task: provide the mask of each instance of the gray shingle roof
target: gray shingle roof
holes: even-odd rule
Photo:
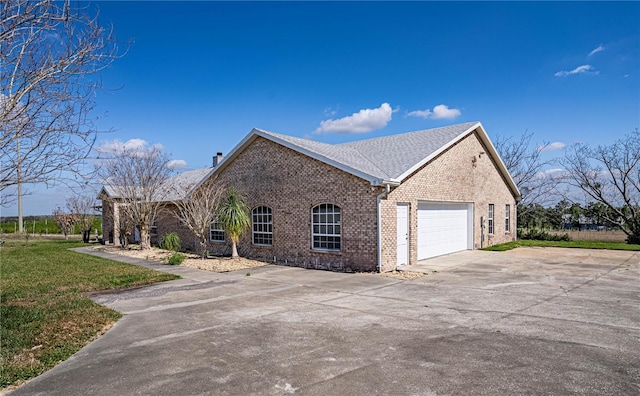
[[[396,180],[422,161],[449,145],[454,140],[478,123],[471,122],[451,126],[362,140],[334,145],[275,133],[267,131],[256,129],[261,135],[289,146],[300,151],[328,160],[327,162],[341,165],[362,174],[381,180]]]
[[[211,172],[212,168],[202,168],[181,173],[173,176],[166,181],[162,190],[167,191],[167,196],[164,197],[163,201],[173,201],[182,199]]]
[[[375,185],[386,183],[394,184],[399,182],[439,153],[449,147],[474,129],[480,128],[480,136],[498,161],[500,170],[506,175],[507,181],[515,195],[520,196],[517,189],[479,122],[470,122],[450,126],[338,144],[329,144],[302,138],[284,135],[259,129],[253,129],[222,161],[216,168],[205,168],[184,172],[173,177],[167,181],[166,190],[172,193],[162,201],[167,201],[183,199],[194,187],[200,185],[210,175],[225,167],[257,136],[260,136],[368,180]],[[109,196],[114,197],[112,189],[105,186],[105,191]]]
[[[187,171],[175,175],[166,180],[160,190],[162,196],[158,197],[158,200],[163,201],[172,201],[182,199],[197,185],[211,172],[212,168],[203,168],[195,170]],[[111,198],[121,198],[117,186],[105,185],[103,187],[104,192]]]
[[[379,168],[358,150],[358,149],[344,145],[334,145],[306,139],[288,136],[262,130],[259,130],[265,134],[288,143],[311,153],[317,154],[331,161],[348,167],[366,174],[375,176],[379,178],[385,178],[385,172]]]
[[[455,125],[407,133],[392,135],[340,144],[336,147],[354,149],[385,173],[386,177],[392,179],[397,179],[414,166],[441,149],[448,146],[448,144],[478,123],[476,122]]]

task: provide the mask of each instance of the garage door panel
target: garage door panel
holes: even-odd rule
[[[423,259],[468,249],[468,244],[470,232],[469,221],[470,211],[469,204],[451,203],[423,203],[418,206],[418,260]]]

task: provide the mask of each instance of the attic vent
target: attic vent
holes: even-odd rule
[[[222,160],[223,159],[223,155],[222,152],[217,152],[216,156],[213,157],[212,166],[213,167],[215,168]]]

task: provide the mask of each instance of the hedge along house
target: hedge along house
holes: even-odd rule
[[[368,271],[386,271],[436,256],[515,240],[516,203],[520,195],[517,188],[481,124],[477,122],[333,145],[254,129],[224,158],[218,157],[214,167],[200,182],[236,187],[246,195],[251,211],[252,229],[243,236],[238,245],[240,255],[308,268]],[[215,221],[211,226],[209,251],[218,254],[229,254],[231,244]],[[184,227],[168,219],[158,223],[158,234],[174,231],[184,235]]]

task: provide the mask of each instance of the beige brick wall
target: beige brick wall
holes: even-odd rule
[[[251,230],[244,234],[238,245],[239,254],[243,256],[308,268],[340,270],[375,271],[377,267],[377,224],[376,190],[368,182],[258,136],[252,143],[218,174],[217,184],[237,187],[246,195],[250,208],[265,205],[272,209],[273,232],[273,246],[253,246]],[[323,203],[335,204],[341,208],[341,252],[318,251],[311,248],[311,211],[314,206]],[[170,231],[178,232],[185,247],[195,248],[194,239],[186,229],[165,213],[158,223],[160,235]],[[209,251],[214,254],[230,254],[230,241],[223,243],[209,242]]]
[[[117,237],[115,232],[114,217],[114,204],[112,200],[102,198],[102,225],[103,239],[105,244],[112,244],[117,241]]]
[[[273,223],[273,246],[254,246],[250,229],[241,239],[238,246],[239,253],[243,256],[308,268],[373,271],[377,270],[377,210],[376,197],[383,189],[379,187],[374,188],[368,182],[258,136],[243,152],[217,174],[216,184],[234,186],[245,193],[250,207],[265,205],[272,209]],[[487,216],[489,203],[495,204],[494,235],[486,235],[484,246],[515,240],[515,201],[492,159],[486,154],[478,155],[487,151],[477,136],[474,132],[418,170],[401,185],[392,190],[381,202],[382,216],[382,270],[391,270],[396,268],[396,207],[398,203],[408,203],[410,207],[409,264],[417,263],[417,205],[421,201],[473,202],[473,233],[474,248],[479,248],[481,243],[480,216]],[[325,252],[311,249],[311,208],[322,203],[330,203],[340,206],[342,217],[342,247],[340,252]],[[174,217],[169,206],[158,217],[158,236],[171,232],[178,232],[184,249],[197,250],[197,241],[191,232]],[[230,243],[227,239],[225,243],[209,242],[208,249],[212,254],[230,254]],[[511,233],[505,233],[505,204],[511,205]],[[106,210],[103,219],[106,228],[111,227]]]
[[[409,264],[415,264],[417,260],[417,207],[419,201],[441,201],[473,203],[474,248],[479,248],[481,243],[480,216],[488,216],[488,205],[492,202],[495,206],[494,221],[495,227],[494,234],[486,236],[484,246],[515,240],[515,200],[492,159],[486,154],[478,155],[487,151],[475,133],[472,133],[418,170],[402,184],[391,191],[387,198],[382,201],[382,221],[383,229],[382,258],[383,270],[393,270],[396,266],[396,207],[398,203],[408,203],[410,207],[409,230]],[[511,233],[505,233],[505,204],[511,204]],[[475,156],[477,162],[472,162]]]

